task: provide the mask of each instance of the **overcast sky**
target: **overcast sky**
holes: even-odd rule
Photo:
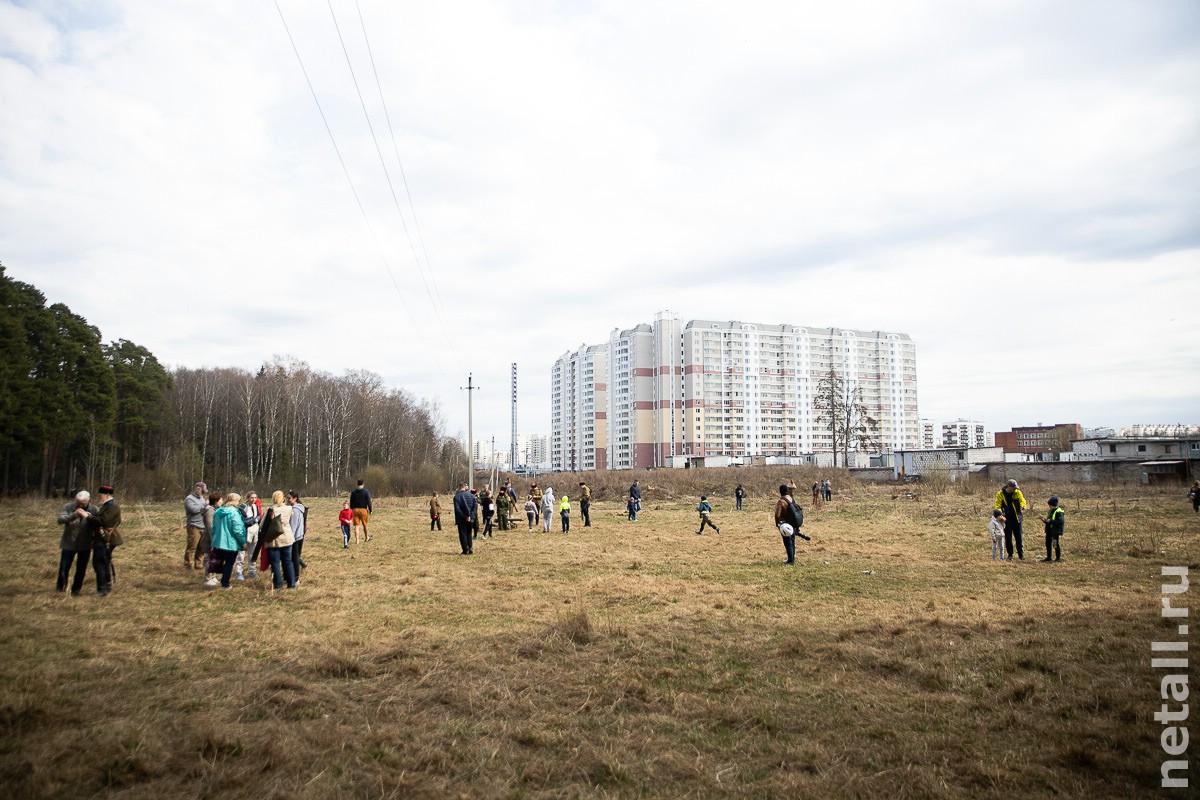
[[[475,375],[476,437],[508,444],[510,363],[519,363],[521,432],[549,432],[549,372],[556,357],[669,309],[683,317],[907,332],[916,341],[921,417],[982,419],[992,430],[1053,421],[1118,426],[1141,422],[1200,422],[1200,7],[1193,2],[579,2],[453,2],[410,4],[362,0],[315,0],[244,1],[0,2],[0,258],[11,277],[32,283],[100,328],[105,340],[135,340],[171,366],[240,366],[251,370],[275,354],[294,356],[325,372],[365,369],[442,407],[447,433],[466,432],[466,374]]]

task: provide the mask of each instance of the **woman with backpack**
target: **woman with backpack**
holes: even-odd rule
[[[272,496],[272,507],[267,511],[260,529],[259,543],[267,554],[272,574],[273,588],[278,589],[285,585],[289,588],[296,588],[296,577],[291,556],[294,540],[291,524],[292,507],[285,503],[284,493],[277,489]]]

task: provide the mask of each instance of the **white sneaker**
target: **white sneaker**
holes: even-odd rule
[[[206,588],[217,588],[220,584],[220,579],[215,576],[210,578],[203,583]]]

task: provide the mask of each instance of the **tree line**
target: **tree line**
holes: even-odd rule
[[[362,476],[377,493],[414,493],[443,489],[467,471],[467,456],[459,441],[441,435],[439,409],[401,389],[385,387],[379,375],[356,369],[339,376],[317,371],[297,359],[274,357],[252,371],[239,368],[165,368],[147,348],[123,339],[104,344],[99,330],[61,303],[47,305],[45,296],[32,285],[11,279],[0,266],[0,493],[49,496],[111,480],[122,487],[123,494],[149,498],[175,495],[202,479],[214,488],[287,487],[318,494],[342,490]]]

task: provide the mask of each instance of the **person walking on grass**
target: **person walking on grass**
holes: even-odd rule
[[[184,567],[193,570],[201,565],[202,552],[200,546],[204,531],[204,512],[208,505],[205,499],[207,487],[203,481],[197,481],[194,486],[192,493],[184,498],[185,522],[185,542]]]
[[[634,503],[636,512],[641,510],[641,492],[639,480],[634,480],[629,490],[629,494]]]
[[[775,524],[782,537],[787,559],[784,564],[791,565],[795,564],[795,535],[807,541],[812,539],[801,531],[803,523],[803,513],[791,494],[788,485],[782,483],[779,487],[780,498],[776,505],[774,513]]]
[[[699,529],[694,533],[701,536],[703,529],[707,526],[713,528],[719,535],[720,529],[711,520],[712,507],[707,501],[706,495],[701,495],[699,504],[696,509],[700,517],[700,524]]]
[[[524,509],[527,517],[528,529],[531,533],[537,518],[538,506],[531,495],[524,503]]]
[[[440,519],[442,510],[438,493],[434,491],[429,502],[430,524],[430,532],[433,532],[436,526],[437,532],[442,530]]]
[[[57,524],[64,526],[60,542],[60,560],[56,588],[57,592],[64,592],[68,584],[72,562],[76,562],[74,578],[70,583],[72,596],[78,596],[81,592],[92,553],[92,517],[100,511],[91,501],[91,494],[87,491],[79,491],[73,500],[65,504],[57,514]]]
[[[91,518],[94,525],[93,536],[93,567],[96,573],[98,594],[105,597],[112,591],[115,574],[115,567],[113,561],[113,550],[124,541],[119,529],[121,522],[121,510],[115,499],[113,486],[105,484],[99,487],[97,494],[98,512]]]
[[[743,511],[743,501],[745,494],[742,484],[738,484],[735,490],[736,511]]]
[[[988,528],[992,543],[992,560],[1005,560],[1005,554],[1003,541],[1004,537],[1004,528],[1005,518],[1000,510],[994,509],[992,513],[992,517],[989,521]]]
[[[627,518],[631,521],[637,521],[637,505],[634,498],[631,496],[626,496]]]
[[[559,509],[561,520],[562,533],[569,533],[570,525],[570,516],[571,506],[567,495],[564,493],[559,504]]]
[[[543,532],[550,532],[552,516],[557,506],[552,487],[547,487],[543,493],[541,507],[543,518]]]
[[[356,488],[350,494],[349,503],[354,515],[353,521],[354,543],[359,544],[358,528],[361,524],[363,532],[363,541],[367,542],[371,540],[368,530],[368,521],[373,509],[370,491],[365,487],[363,479],[358,479]]]
[[[350,540],[353,518],[353,512],[349,505],[349,500],[343,502],[343,507],[339,514],[339,522],[343,537],[343,549],[348,549]]]
[[[469,491],[466,483],[462,483],[454,497],[453,504],[456,524],[461,551],[460,555],[473,555],[473,528],[477,515],[477,502],[475,496]]]
[[[1188,497],[1192,502],[1194,513],[1200,513],[1200,480],[1195,480],[1188,493]]]
[[[225,495],[221,506],[214,511],[212,525],[212,552],[221,565],[219,583],[222,588],[227,589],[231,588],[231,580],[238,553],[242,551],[246,542],[246,533],[243,516],[239,507],[242,497],[235,492]],[[205,583],[212,589],[216,584]]]
[[[1016,480],[1009,479],[995,496],[994,509],[1001,511],[1005,518],[1005,546],[1008,557],[1011,561],[1014,553],[1014,547],[1019,560],[1024,561],[1023,551],[1022,512],[1028,507]]]
[[[1061,561],[1060,539],[1064,531],[1065,525],[1065,511],[1059,505],[1059,497],[1051,496],[1047,502],[1049,508],[1047,516],[1041,518],[1045,526],[1045,536],[1046,556],[1041,562],[1057,562]],[[1052,547],[1054,558],[1050,558]]]

